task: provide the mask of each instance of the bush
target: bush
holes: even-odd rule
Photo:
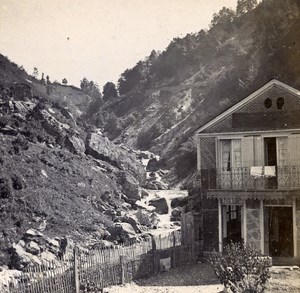
[[[8,177],[4,176],[5,177],[0,177],[0,198],[3,199],[10,198],[12,194],[12,188],[10,180]]]
[[[216,274],[220,281],[225,287],[230,289],[233,293],[261,293],[265,291],[267,282],[270,277],[269,268],[269,259],[260,257],[259,252],[252,246],[232,243],[224,247],[223,254],[214,252],[210,258],[210,261]]]
[[[23,189],[23,181],[20,175],[18,174],[13,174],[11,178],[12,182],[12,185],[15,190],[19,190]]]
[[[0,128],[4,128],[7,124],[8,126],[9,121],[9,117],[7,116],[0,116]]]

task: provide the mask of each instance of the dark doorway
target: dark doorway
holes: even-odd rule
[[[265,137],[264,142],[265,148],[264,146],[265,152],[265,166],[277,166],[277,151],[276,138],[274,137],[269,137],[271,138],[266,138]],[[275,177],[266,178],[266,188],[269,189],[273,189],[277,188],[278,184],[277,183],[277,176]]]
[[[293,256],[293,222],[292,207],[269,207],[268,210],[269,220],[268,218],[269,240],[269,252],[271,256]]]
[[[224,244],[228,244],[232,242],[235,243],[240,243],[242,242],[241,223],[241,212],[242,206],[236,205],[227,205],[225,210],[226,214],[226,228],[227,236],[224,240]]]

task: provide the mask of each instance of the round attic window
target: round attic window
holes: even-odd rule
[[[267,98],[264,103],[265,107],[268,109],[270,109],[272,106],[272,100],[269,98]]]
[[[281,97],[280,96],[277,100],[277,106],[278,110],[282,110],[284,105],[284,99]]]

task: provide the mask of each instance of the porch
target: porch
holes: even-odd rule
[[[227,191],[218,192],[210,191],[207,194],[208,198],[218,198],[218,223],[219,245],[219,251],[222,251],[223,246],[231,242],[241,242],[253,245],[264,255],[275,257],[300,257],[300,233],[298,232],[300,227],[300,206],[299,195],[294,197],[284,198],[282,196],[275,198],[270,195],[265,197],[263,192],[259,192],[259,197],[255,191],[244,192],[245,197],[240,197],[237,192]]]
[[[229,168],[207,169],[202,169],[200,173],[202,187],[207,190],[275,190],[273,189],[283,190],[300,189],[300,166],[255,166],[253,167],[241,167]]]

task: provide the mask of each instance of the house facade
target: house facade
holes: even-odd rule
[[[254,245],[260,250],[262,254],[277,257],[295,257],[300,256],[300,91],[276,80],[272,80],[262,87],[200,128],[196,133],[197,151],[197,165],[199,173],[202,200],[203,224],[203,248],[205,252],[215,248],[221,251],[224,244],[231,242],[242,242]]]

